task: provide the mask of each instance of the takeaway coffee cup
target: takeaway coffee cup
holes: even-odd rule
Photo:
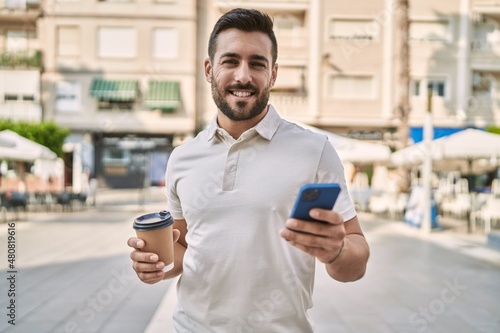
[[[171,270],[174,266],[173,227],[174,219],[168,211],[162,210],[163,211],[143,215],[136,218],[133,225],[138,238],[144,239],[145,245],[141,251],[155,253],[159,256],[159,260],[165,264],[163,271],[165,272]]]

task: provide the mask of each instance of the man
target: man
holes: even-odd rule
[[[170,158],[166,174],[168,208],[175,220],[175,268],[165,274],[156,254],[141,252],[143,241],[132,236],[127,243],[135,249],[131,254],[134,269],[141,280],[147,283],[154,283],[182,274],[178,283],[178,303],[174,315],[175,332],[313,332],[313,324],[307,313],[311,303],[316,258],[324,264],[329,276],[339,281],[354,281],[364,276],[369,250],[346,188],[342,165],[333,147],[324,136],[307,131],[292,123],[283,120],[268,102],[270,92],[278,73],[276,40],[272,28],[272,20],[265,14],[254,10],[235,9],[222,16],[216,24],[209,40],[209,58],[204,62],[206,78],[211,85],[213,98],[219,110],[211,125],[192,140],[175,149]],[[342,189],[334,211],[314,209],[309,214],[315,219],[324,222],[310,222],[288,218],[299,188],[306,183],[321,183],[338,182]]]

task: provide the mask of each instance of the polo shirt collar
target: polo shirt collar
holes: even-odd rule
[[[266,115],[255,127],[255,129],[260,136],[267,140],[271,140],[278,128],[281,120],[281,118],[273,106],[269,104],[268,111]]]
[[[217,123],[217,113],[213,118],[211,123],[209,127],[208,128],[208,133],[207,141],[210,141],[214,137],[216,132],[219,127]]]
[[[281,120],[281,118],[273,106],[269,104],[268,107],[268,111],[266,115],[254,128],[257,133],[262,137],[267,140],[271,140],[278,128]],[[208,129],[208,133],[207,141],[211,140],[215,135],[216,132],[219,127],[217,123],[217,115],[215,115]]]

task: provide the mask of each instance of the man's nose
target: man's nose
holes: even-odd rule
[[[235,80],[244,84],[248,83],[252,80],[250,68],[249,68],[248,64],[242,62],[238,67],[235,72]]]

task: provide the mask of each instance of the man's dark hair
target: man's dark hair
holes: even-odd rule
[[[213,61],[216,50],[217,38],[220,32],[233,28],[248,32],[262,32],[268,35],[272,43],[272,65],[276,64],[277,56],[277,41],[273,29],[273,21],[268,14],[252,9],[236,8],[221,16],[215,25],[209,39],[208,52],[211,61]]]

